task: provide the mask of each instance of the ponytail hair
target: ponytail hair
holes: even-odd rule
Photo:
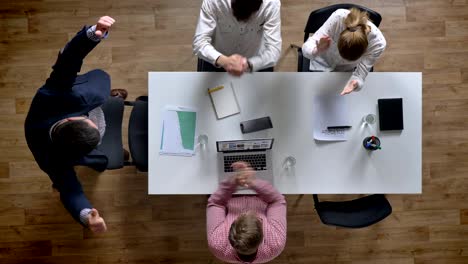
[[[341,56],[342,57],[347,60],[354,61],[360,58],[365,52],[368,46],[368,42],[367,35],[371,29],[367,24],[368,20],[369,20],[367,12],[358,10],[357,8],[351,8],[350,12],[344,21],[346,28],[340,35],[338,42],[338,49]]]

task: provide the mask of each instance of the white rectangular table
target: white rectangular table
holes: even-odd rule
[[[370,73],[362,90],[345,96],[348,101],[352,125],[348,141],[327,143],[315,141],[313,137],[313,118],[312,107],[314,96],[321,94],[335,94],[340,93],[352,73],[263,73],[245,74],[239,79],[223,73],[170,72],[149,72],[149,194],[210,194],[215,191],[218,185],[218,171],[216,141],[227,140],[259,138],[274,138],[273,153],[273,185],[285,194],[384,193],[421,193],[422,155],[422,78],[421,73]],[[164,156],[159,154],[163,108],[167,105],[176,105],[197,108],[197,134],[206,134],[208,138],[207,148],[203,150],[198,149],[196,155],[192,157]],[[378,114],[377,102],[378,98],[403,98],[404,130],[391,132],[379,131],[378,121],[372,126],[363,126],[362,117],[369,113]],[[218,121],[206,89],[232,81],[241,111],[241,113]],[[240,122],[265,116],[271,117],[274,128],[249,134],[242,134],[239,127]],[[382,150],[370,152],[363,148],[362,143],[365,136],[377,135],[382,141]],[[284,159],[288,156],[293,156],[297,162],[293,169],[288,171],[283,166]]]

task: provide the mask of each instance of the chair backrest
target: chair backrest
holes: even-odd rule
[[[309,16],[306,26],[304,30],[304,42],[306,42],[309,37],[309,34],[315,32],[323,25],[333,12],[334,12],[338,9],[349,9],[353,7],[363,11],[367,11],[370,19],[378,28],[380,24],[382,19],[380,14],[368,8],[358,5],[354,4],[350,4],[344,3],[346,4],[339,4],[333,5],[312,11]]]
[[[149,171],[148,170],[148,96],[139,96],[133,104],[133,108],[129,119],[128,136],[129,146],[130,152],[133,162],[138,170],[145,172]]]
[[[108,159],[107,169],[118,169],[124,167],[124,157],[122,137],[122,124],[124,109],[124,101],[122,98],[114,97],[109,97],[105,104],[101,106],[104,113],[105,118],[106,126],[105,132],[100,144],[97,149],[105,154]]]
[[[204,62],[205,61],[199,58],[197,58],[197,72],[203,72]]]
[[[199,58],[197,60],[197,72],[214,72],[218,69],[212,65],[204,60]]]
[[[330,201],[319,201],[318,196],[314,195],[315,208],[323,224],[351,228],[360,228],[369,226],[378,222],[386,218],[393,211],[391,206],[384,194],[375,194],[349,201],[332,202]]]

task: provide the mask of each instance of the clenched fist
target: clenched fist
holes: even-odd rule
[[[99,216],[99,212],[95,209],[93,208],[88,216],[88,226],[93,233],[102,233],[106,231],[107,229],[106,223],[105,222],[103,218]]]
[[[102,16],[104,17],[99,18],[98,23],[97,21],[95,35],[100,38],[102,38],[105,34],[115,22],[115,21],[112,17],[106,16]]]

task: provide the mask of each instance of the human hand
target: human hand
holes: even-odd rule
[[[105,34],[115,22],[115,21],[112,17],[106,16],[100,17],[96,25],[95,35],[100,38],[101,38],[106,35]]]
[[[357,87],[358,86],[358,82],[356,80],[352,80],[350,81],[349,81],[347,85],[346,85],[341,93],[341,95],[345,95],[350,93],[354,91]]]
[[[255,172],[247,162],[239,161],[240,162],[236,162],[231,165],[235,172],[236,172],[235,179],[236,183],[240,186],[246,187],[250,187],[252,184],[255,178]]]
[[[323,36],[325,37],[321,37],[319,41],[316,41],[316,45],[318,53],[321,53],[327,50],[329,47],[331,43],[331,38],[328,36]]]
[[[88,214],[88,225],[91,231],[96,234],[105,232],[107,229],[106,223],[105,222],[103,218],[99,216],[99,214],[97,210],[93,208],[90,214]]]
[[[221,55],[218,60],[217,63],[221,66],[229,73],[232,75],[236,76],[240,76],[245,72],[246,68],[248,68],[247,60],[246,58],[242,56],[237,54],[232,54],[234,55],[228,56]]]

